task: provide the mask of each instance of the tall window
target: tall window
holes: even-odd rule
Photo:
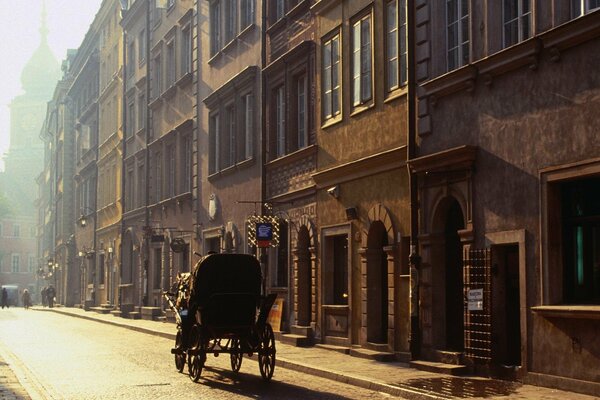
[[[146,58],[146,33],[145,29],[142,29],[139,34],[138,39],[139,46],[138,47],[138,58],[141,66],[144,62]]]
[[[323,119],[326,120],[334,117],[341,113],[340,106],[340,34],[336,35],[323,42],[322,80],[323,100]]]
[[[167,188],[167,197],[170,198],[175,196],[175,189],[177,176],[176,165],[176,148],[174,144],[167,146],[166,153],[166,162],[167,170],[166,176],[168,177],[166,182]]]
[[[252,130],[253,104],[253,98],[252,94],[244,94],[241,99],[241,116],[240,120],[242,125],[238,131],[240,135],[238,142],[238,148],[237,157],[238,161],[242,161],[246,159],[250,159],[252,156],[252,140],[253,134]]]
[[[12,272],[14,273],[18,273],[20,269],[20,255],[18,254],[13,254],[12,257]]]
[[[448,71],[450,71],[467,64],[470,58],[469,49],[469,11],[468,0],[446,0],[447,32],[447,63]]]
[[[226,106],[224,125],[225,129],[224,134],[222,137],[221,154],[221,168],[226,168],[233,165],[235,161],[236,129],[235,118],[236,120],[235,112],[235,108],[233,104]]]
[[[240,29],[244,29],[254,23],[254,0],[240,0]]]
[[[155,152],[155,175],[154,179],[155,183],[155,203],[161,202],[163,193],[162,190],[162,156],[160,152]]]
[[[600,201],[600,178],[572,181],[561,185],[562,224],[564,256],[564,277],[565,299],[566,303],[577,303],[600,304]]]
[[[352,27],[352,99],[354,107],[370,100],[372,95],[372,75],[371,30],[371,16],[370,14],[363,17],[354,23]]]
[[[282,18],[285,14],[285,0],[274,0],[275,12],[275,21],[276,21]]]
[[[128,79],[132,78],[134,74],[136,65],[136,59],[135,46],[135,42],[133,39],[129,44],[127,50],[127,67]]]
[[[153,284],[153,288],[156,289],[160,289],[161,285],[162,262],[162,251],[160,248],[156,248],[155,250],[154,248],[154,265]]]
[[[35,270],[36,257],[32,255],[29,255],[28,264],[28,272],[32,273],[36,271]]]
[[[167,67],[166,65],[167,70],[166,72],[167,86],[170,87],[175,83],[176,77],[176,66],[175,47],[174,40],[171,40],[166,46],[166,53],[167,61],[166,59]]]
[[[209,118],[209,147],[210,151],[209,166],[209,173],[215,173],[219,171],[219,163],[220,145],[219,147],[220,139],[220,121],[218,113],[213,113]]]
[[[183,137],[181,147],[181,175],[181,193],[186,193],[191,191],[192,173],[192,142],[191,135],[187,135]]]
[[[16,224],[14,224],[13,227],[13,237],[17,237],[16,238],[20,237],[20,225]]]
[[[137,180],[136,201],[137,207],[141,207],[145,205],[146,187],[146,180],[145,167],[143,163],[139,163],[137,170]]]
[[[158,98],[162,92],[162,63],[160,53],[154,57],[152,65],[152,93],[153,99]]]
[[[127,191],[126,196],[126,209],[129,211],[135,209],[135,190],[134,171],[132,166],[127,172],[127,180],[126,185]]]
[[[145,113],[147,105],[146,102],[146,97],[144,93],[143,93],[138,96],[137,118],[137,129],[141,129],[145,128],[146,122],[146,117]]]
[[[308,146],[308,115],[307,110],[308,106],[307,85],[307,77],[303,74],[296,80],[297,106],[297,147],[302,148]]]
[[[344,305],[348,304],[348,239],[346,235],[336,235],[331,240],[333,260],[332,258],[333,270],[333,304]]]
[[[575,18],[597,9],[600,8],[600,0],[572,0],[572,14],[573,18]]]
[[[276,142],[276,154],[278,158],[286,154],[285,119],[285,92],[283,84],[275,90],[275,120]]]
[[[182,76],[192,72],[192,50],[193,52],[192,43],[192,36],[191,27],[188,23],[182,30],[181,39],[181,74]]]
[[[387,90],[390,91],[407,84],[407,41],[406,0],[393,0],[388,2],[386,6],[387,36],[386,48],[387,52],[386,57],[387,79]]]
[[[504,0],[503,5],[503,27],[504,47],[508,47],[524,40],[528,39],[531,35],[531,0]]]
[[[216,0],[210,3],[210,50],[211,56],[215,55],[221,48],[221,39],[220,35],[221,29],[220,23],[221,25],[221,4],[219,0]]]
[[[225,0],[225,42],[227,43],[234,39],[237,33],[236,29],[237,25],[237,0]]]
[[[132,101],[128,104],[127,111],[126,124],[127,122],[126,131],[126,135],[127,137],[131,137],[136,130],[136,126],[135,125],[137,121],[136,122],[135,107],[135,103],[136,102]]]

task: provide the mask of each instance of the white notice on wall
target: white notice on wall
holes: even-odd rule
[[[483,289],[470,289],[467,294],[468,306],[468,311],[483,311]]]

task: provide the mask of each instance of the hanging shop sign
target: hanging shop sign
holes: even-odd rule
[[[273,237],[273,224],[269,222],[262,222],[256,224],[256,238],[258,247],[270,247]]]
[[[248,218],[247,222],[248,230],[248,243],[250,246],[261,247],[275,247],[279,245],[279,219],[274,216],[261,216],[255,215]]]
[[[467,291],[468,309],[470,311],[483,311],[483,289],[471,289]]]

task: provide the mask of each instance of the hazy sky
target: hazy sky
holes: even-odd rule
[[[41,20],[42,0],[0,0],[0,69],[0,155],[4,154],[9,146],[10,115],[8,106],[12,99],[22,93],[20,78],[22,69],[40,43],[40,36],[39,31]],[[45,0],[47,12],[48,38],[49,45],[59,63],[65,58],[67,49],[79,47],[100,5],[103,0]],[[3,167],[0,159],[0,170]]]

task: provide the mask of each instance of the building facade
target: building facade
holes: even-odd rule
[[[389,358],[410,359],[408,338],[410,327],[408,303],[409,294],[408,241],[410,226],[408,170],[406,165],[408,131],[407,104],[406,3],[402,1],[374,2],[321,0],[313,8],[317,15],[317,56],[316,113],[318,155],[316,173],[312,175],[317,187],[318,255],[318,319],[321,342],[358,347],[352,351],[370,350]]]
[[[599,159],[597,111],[599,86],[593,66],[598,64],[600,14],[596,1],[531,1],[512,2],[416,2],[416,72],[419,83],[417,158],[409,161],[419,180],[419,237],[422,260],[420,275],[420,354],[423,359],[435,360],[453,352],[477,369],[522,379],[528,382],[599,395],[598,376],[598,306],[599,297],[598,218]]]

